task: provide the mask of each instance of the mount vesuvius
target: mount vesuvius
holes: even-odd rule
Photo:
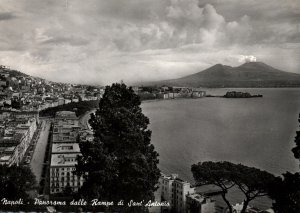
[[[300,87],[300,74],[285,72],[272,67],[262,62],[247,62],[237,67],[233,67],[220,64],[217,64],[207,69],[197,73],[180,78],[176,79],[160,81],[156,82],[152,82],[151,85],[160,85],[177,86],[200,87]]]

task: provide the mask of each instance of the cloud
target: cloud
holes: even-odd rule
[[[203,11],[203,27],[210,30],[218,29],[223,23],[224,25],[225,20],[223,16],[217,13],[216,9],[212,6],[212,5],[208,4],[204,6]]]
[[[69,0],[67,6],[65,1],[37,0],[29,0],[16,3],[9,0],[2,0],[0,19],[1,32],[0,37],[0,63],[31,74],[57,81],[94,83],[105,84],[121,80],[128,82],[174,78],[197,72],[217,63],[221,63],[234,66],[240,64],[239,60],[253,60],[248,57],[254,55],[260,60],[276,67],[291,71],[298,72],[300,64],[299,60],[299,7],[294,0],[281,1],[255,0],[244,1],[232,0],[221,1],[217,0],[129,0],[125,1],[113,0],[91,0],[84,2],[77,0]]]
[[[13,19],[17,18],[13,13],[9,12],[0,12],[0,21],[4,21]]]
[[[247,56],[243,55],[241,55],[239,61],[240,62],[256,62],[257,58],[255,56],[251,55]]]
[[[74,36],[70,35],[72,36],[60,36],[56,37],[48,38],[44,41],[41,43],[46,44],[68,44],[72,46],[81,46],[86,45],[90,42],[89,41],[83,38],[78,37]]]

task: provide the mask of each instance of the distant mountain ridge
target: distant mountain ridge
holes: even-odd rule
[[[262,62],[248,62],[236,67],[227,66],[221,64],[217,64],[209,68],[197,73],[180,78],[176,79],[160,81],[150,83],[153,85],[159,85],[178,86],[201,87],[300,87],[300,74],[285,72],[272,67]]]

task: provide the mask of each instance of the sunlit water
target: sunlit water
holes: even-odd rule
[[[294,141],[295,133],[298,128],[298,115],[300,111],[300,89],[288,88],[281,89],[212,89],[206,90],[208,94],[217,95],[223,95],[228,91],[248,91],[252,94],[262,94],[264,98],[237,99],[215,98],[187,99],[167,100],[148,102],[142,104],[143,111],[150,119],[150,129],[153,131],[152,136],[152,142],[160,155],[160,168],[165,174],[178,173],[180,177],[193,183],[193,178],[190,169],[191,165],[200,161],[229,161],[255,167],[279,175],[287,171],[296,172],[299,168],[299,161],[294,159],[291,149],[294,145]],[[261,200],[252,204],[263,208],[270,206],[270,201]],[[234,201],[241,201],[238,196],[233,193],[233,197]]]

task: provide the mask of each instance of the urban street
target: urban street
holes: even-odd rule
[[[38,183],[40,182],[43,166],[44,159],[45,155],[46,148],[48,140],[49,133],[50,127],[50,122],[46,120],[43,120],[42,123],[39,138],[38,136],[37,143],[35,149],[30,165],[32,171],[36,177]]]

